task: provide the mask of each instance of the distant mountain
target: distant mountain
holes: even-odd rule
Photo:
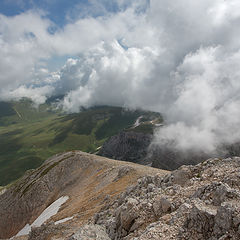
[[[119,133],[115,135],[110,137],[107,141],[106,140],[97,155],[108,157],[114,159],[125,161],[129,161],[146,165],[152,164],[152,160],[149,158],[147,158],[148,154],[148,148],[152,140],[154,129],[162,125],[163,119],[159,113],[150,112],[146,112],[139,116],[133,125],[129,128],[125,129]]]
[[[48,100],[45,104],[35,107],[29,99],[23,99],[20,101],[4,102],[0,102],[0,186],[8,184],[23,175],[26,170],[38,167],[45,159],[54,154],[65,151],[76,150],[76,149],[92,153],[97,151],[108,138],[119,133],[124,129],[131,128],[140,116],[149,114],[148,112],[140,111],[128,111],[118,107],[103,106],[84,109],[79,113],[73,114],[67,114],[55,109],[54,105],[56,98]]]
[[[148,152],[148,148],[150,144],[152,139],[152,135],[144,133],[131,131],[123,131],[118,134],[111,137],[104,143],[102,147],[98,153],[98,155],[107,157],[118,160],[134,162],[135,163],[139,163],[144,165],[151,164],[151,162],[146,161],[147,154]]]
[[[106,140],[97,154],[103,156],[117,160],[128,161],[167,170],[174,170],[183,165],[195,165],[209,158],[215,157],[224,158],[236,156],[240,156],[240,144],[239,142],[232,144],[219,146],[214,153],[207,153],[203,151],[190,150],[186,151],[177,150],[172,146],[167,144],[163,145],[159,144],[153,144],[152,140],[154,130],[163,126],[163,120],[160,114],[158,113],[149,112],[139,117],[134,124],[134,125],[129,128],[122,131]]]

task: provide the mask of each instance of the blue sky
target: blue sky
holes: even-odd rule
[[[40,9],[45,11],[46,12],[48,17],[55,23],[60,26],[63,26],[66,22],[66,16],[69,12],[74,10],[75,6],[79,4],[87,5],[89,1],[85,0],[33,0],[2,0],[2,2],[0,6],[0,12],[5,15],[8,16],[13,16],[19,14],[28,10],[36,9]]]
[[[41,12],[42,17],[50,20],[56,26],[52,26],[47,30],[51,33],[53,33],[57,30],[62,29],[68,24],[74,23],[79,19],[83,19],[87,17],[91,17],[95,18],[101,16],[118,12],[118,11],[122,11],[127,8],[131,1],[122,1],[114,0],[110,1],[106,0],[1,0],[0,9],[0,13],[8,17],[18,16],[29,11],[37,12]],[[78,54],[77,50],[76,53],[63,55],[54,54],[54,55],[46,59],[48,66],[48,70],[54,71],[64,65],[67,59],[72,56],[73,57]]]
[[[51,20],[55,24],[57,28],[64,28],[65,25],[76,20],[78,18],[82,18],[86,16],[86,14],[92,17],[96,17],[105,13],[106,10],[112,12],[117,11],[118,7],[115,1],[110,1],[105,5],[106,1],[102,0],[98,1],[80,0],[1,0],[0,9],[0,13],[8,17],[15,16],[28,11],[43,11],[46,18]],[[55,70],[64,65],[69,55],[62,56],[53,56],[47,60],[48,68],[51,70]],[[102,7],[96,7],[97,1]]]
[[[46,13],[46,17],[48,18],[60,27],[62,27],[67,23],[72,20],[72,21],[77,18],[86,16],[86,14],[95,17],[103,15],[107,12],[117,12],[119,9],[119,5],[116,0],[111,1],[103,0],[95,0],[97,1],[89,0],[1,0],[0,9],[0,13],[1,13],[7,16],[14,16],[20,14],[29,10],[42,10]],[[124,8],[124,3],[122,7]]]

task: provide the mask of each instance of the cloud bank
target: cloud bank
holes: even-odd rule
[[[61,28],[52,23],[45,13],[39,10],[29,11],[10,18],[0,14],[0,99],[11,99],[23,96],[36,96],[32,99],[42,104],[48,96],[62,94],[66,95],[61,103],[64,110],[70,112],[78,112],[81,106],[104,105],[124,106],[130,108],[139,108],[158,111],[164,115],[167,125],[155,134],[154,143],[161,144],[169,144],[178,149],[213,152],[222,144],[231,144],[240,140],[238,127],[240,123],[239,93],[240,87],[240,33],[239,29],[240,19],[240,2],[236,0],[203,0],[198,2],[189,0],[172,1],[154,0],[120,1],[113,2],[118,6],[116,11],[110,11],[105,6],[103,1],[92,1],[91,9],[78,7],[73,13],[68,13],[69,22]],[[57,59],[68,56],[67,60],[63,66],[52,71],[48,65],[49,59]]]

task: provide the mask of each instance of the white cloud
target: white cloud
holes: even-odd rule
[[[239,93],[240,89],[240,71],[239,69],[240,51],[233,53],[225,52],[223,47],[208,48],[202,48],[193,54],[187,55],[175,74],[176,79],[175,92],[176,99],[171,105],[166,113],[170,123],[169,125],[159,130],[155,135],[154,143],[161,144],[169,144],[178,150],[189,150],[194,149],[208,153],[214,151],[223,144],[231,144],[240,140],[238,127],[240,123],[240,111],[239,107],[240,101],[240,97]]]
[[[41,17],[40,13],[28,12],[14,17],[7,17],[0,14],[0,73],[1,71],[0,80],[1,88],[0,95],[6,91],[13,90],[22,84],[28,84],[34,82],[33,77],[37,70],[38,65],[41,63],[41,59],[49,57],[49,49],[47,45],[44,46],[44,42],[48,35],[47,28],[51,25],[49,21]]]
[[[56,88],[58,92],[68,92],[68,93],[64,100],[63,105],[65,110],[68,109],[71,111],[78,111],[80,106],[103,105],[112,105],[136,107],[142,106],[146,106],[148,101],[156,101],[153,99],[144,99],[143,95],[148,89],[143,87],[148,85],[149,77],[151,73],[153,63],[158,57],[157,53],[148,48],[139,49],[135,48],[124,49],[116,40],[111,45],[103,43],[77,60],[69,59],[60,72],[60,79]]]
[[[238,133],[240,111],[238,109],[239,75],[240,63],[239,59],[240,45],[239,41],[240,3],[236,0],[204,0],[200,1],[184,0],[177,1],[151,0],[149,4],[145,1],[132,1],[118,0],[117,3],[119,7],[119,12],[109,12],[102,4],[100,9],[103,14],[98,17],[90,17],[95,14],[87,9],[85,15],[75,15],[67,25],[60,29],[47,19],[43,12],[26,12],[14,17],[7,17],[0,14],[0,82],[1,86],[0,97],[8,99],[12,96],[33,96],[30,92],[38,94],[41,103],[45,96],[52,94],[66,94],[62,103],[65,110],[70,112],[78,111],[80,106],[103,105],[120,105],[134,108],[138,107],[162,112],[170,125],[156,134],[156,142],[173,141],[175,147],[188,149],[196,147],[210,151],[223,142],[231,143],[239,140]],[[66,55],[71,56],[62,68],[52,73],[47,70],[46,61],[51,57],[59,58]],[[49,33],[50,27],[56,27],[55,33]],[[92,6],[96,6],[97,1],[92,1]]]
[[[210,14],[211,15],[213,19],[213,23],[214,23],[217,25],[227,24],[232,21],[237,19],[240,17],[240,13],[239,11],[240,5],[239,1],[235,0],[227,1],[223,0],[219,0],[218,3],[208,10],[208,14]]]
[[[47,97],[51,96],[52,93],[54,89],[50,86],[36,87],[30,86],[29,88],[23,85],[18,88],[14,90],[10,91],[3,92],[0,97],[0,100],[19,100],[23,97],[25,97],[31,99],[32,99],[33,102],[37,104],[37,105],[42,104],[47,100]]]

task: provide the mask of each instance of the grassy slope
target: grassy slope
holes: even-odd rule
[[[134,122],[142,113],[138,111],[134,112],[124,112],[122,108],[114,107],[100,107],[86,110],[78,114],[64,115],[49,110],[49,105],[43,105],[38,109],[32,107],[30,101],[24,100],[20,102],[4,103],[0,103],[0,185],[5,185],[23,175],[26,170],[38,167],[45,159],[54,154],[65,151],[77,149],[88,152],[93,152],[109,137],[115,134],[119,131],[132,125]]]

